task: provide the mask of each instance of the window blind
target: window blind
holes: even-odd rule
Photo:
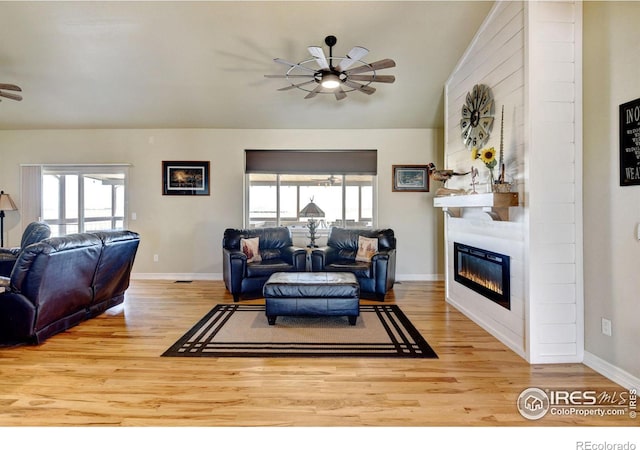
[[[254,150],[246,149],[245,154],[245,173],[300,174],[358,174],[377,175],[377,150]]]
[[[42,200],[42,169],[40,165],[21,165],[21,183],[20,202],[21,224],[23,232],[29,223],[41,220]]]

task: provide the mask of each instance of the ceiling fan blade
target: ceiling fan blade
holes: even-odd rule
[[[22,91],[22,90],[19,86],[11,84],[4,84],[0,83],[0,89],[18,91]]]
[[[347,71],[345,73],[348,75],[366,72],[373,70],[379,70],[387,68],[395,67],[395,61],[388,59],[384,59],[372,63],[363,65]]]
[[[348,79],[356,81],[363,81],[376,82],[391,83],[395,82],[395,77],[392,75],[359,75],[355,74],[357,75],[352,75],[348,76]]]
[[[284,60],[280,58],[276,58],[273,60],[277,63],[287,65],[291,67],[295,67],[315,74],[317,72],[316,71],[312,69],[302,65],[296,63],[292,63],[288,61]]]
[[[336,69],[339,71],[344,71],[350,67],[356,62],[361,59],[369,53],[368,49],[362,47],[356,46],[351,49],[347,55],[346,58],[342,59]]]
[[[315,97],[323,88],[321,84],[317,84],[319,85],[312,91],[303,98],[308,99]]]
[[[321,47],[313,46],[311,46],[307,48],[309,52],[316,60],[316,61],[321,69],[329,69],[329,64]]]
[[[288,90],[309,84],[315,82],[315,78],[314,80],[309,81],[298,84],[292,84],[288,86],[278,89],[278,91],[283,91]]]
[[[0,96],[18,101],[22,101],[22,97],[18,95],[14,94],[12,94],[0,91]]]
[[[307,75],[292,75],[294,74],[288,75],[285,74],[281,75],[264,75],[264,77],[269,78],[311,78],[315,76],[311,74]]]
[[[357,83],[347,80],[343,82],[345,83],[344,84],[352,88],[362,92],[369,95],[373,94],[376,90],[376,89],[370,86]]]
[[[347,95],[344,90],[340,87],[334,93],[336,100],[341,100],[347,97]],[[333,180],[331,180],[332,185],[333,184]]]

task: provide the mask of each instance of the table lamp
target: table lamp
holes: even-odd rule
[[[4,223],[5,211],[14,211],[18,209],[9,194],[5,194],[4,191],[0,191],[0,247],[4,247]]]
[[[325,213],[313,202],[313,196],[307,205],[300,211],[299,216],[305,218],[309,218],[308,222],[309,236],[310,242],[308,247],[313,248],[318,246],[314,244],[316,238],[315,233],[317,226],[317,222],[314,218],[321,217],[319,218],[325,217]]]

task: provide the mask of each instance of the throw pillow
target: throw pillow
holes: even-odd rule
[[[356,256],[356,261],[360,261],[367,262],[371,261],[372,257],[378,250],[378,238],[369,238],[362,236],[358,236],[358,250]]]
[[[261,262],[261,257],[259,251],[259,236],[254,238],[247,238],[249,239],[242,238],[240,242],[240,246],[242,251],[247,257],[247,262]]]

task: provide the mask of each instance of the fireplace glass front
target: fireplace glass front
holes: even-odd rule
[[[507,309],[510,309],[510,256],[501,254],[459,243],[454,242],[454,279],[458,282],[493,301]]]

